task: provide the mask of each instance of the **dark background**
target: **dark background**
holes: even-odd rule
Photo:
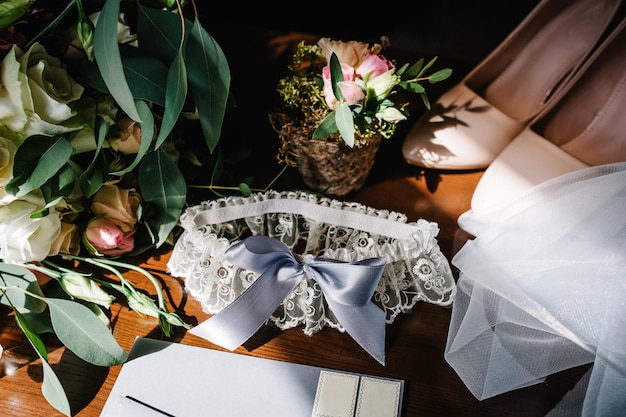
[[[502,1],[498,0],[473,1],[461,0],[439,0],[441,1],[387,2],[371,5],[352,3],[290,3],[286,5],[259,1],[251,6],[244,6],[237,2],[222,4],[218,13],[213,2],[198,2],[200,18],[206,29],[215,39],[224,51],[230,66],[232,78],[231,91],[238,107],[227,110],[221,143],[228,160],[234,160],[238,167],[227,171],[239,173],[240,177],[255,176],[252,185],[262,188],[280,169],[275,156],[279,146],[278,139],[269,122],[268,115],[277,98],[275,89],[279,78],[285,74],[296,44],[303,39],[312,43],[321,36],[344,41],[355,40],[370,43],[377,42],[381,36],[388,36],[392,46],[385,51],[385,56],[401,64],[423,58],[427,60],[437,56],[436,69],[452,68],[453,74],[449,79],[426,88],[431,102],[457,82],[485,57],[516,27],[539,1],[535,0]],[[408,165],[402,160],[399,148],[410,124],[425,110],[417,98],[409,107],[410,119],[400,124],[395,136],[382,146],[373,172],[385,170],[389,164]],[[242,163],[243,152],[252,156],[249,162]],[[240,178],[225,178],[225,182],[236,181]],[[259,178],[259,172],[265,173],[265,178]]]

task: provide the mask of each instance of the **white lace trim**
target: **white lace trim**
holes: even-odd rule
[[[177,241],[167,266],[171,275],[185,278],[186,287],[190,294],[200,302],[205,313],[215,314],[233,301],[259,276],[255,273],[235,266],[224,259],[226,250],[233,244],[252,235],[266,235],[278,239],[287,245],[297,257],[313,256],[351,262],[373,257],[383,258],[388,262],[372,300],[386,312],[387,323],[392,323],[399,313],[408,313],[419,300],[445,306],[450,305],[457,290],[448,261],[441,252],[436,239],[439,229],[437,224],[421,219],[414,223],[408,223],[404,214],[382,209],[375,209],[356,202],[345,202],[299,191],[280,192],[269,191],[245,197],[232,196],[205,202],[187,209],[180,219],[184,231]],[[342,327],[329,309],[319,288],[312,279],[305,278],[269,320],[282,330],[304,325],[304,333],[311,335],[327,326],[343,331]]]

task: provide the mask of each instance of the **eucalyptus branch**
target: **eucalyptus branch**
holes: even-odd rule
[[[47,298],[42,297],[23,288],[17,285],[13,285],[9,286],[0,285],[0,291],[2,294],[2,296],[8,303],[13,310],[16,310],[16,308],[13,304],[8,296],[7,291],[10,290],[16,290],[21,292],[29,296],[40,300],[45,302]]]
[[[105,269],[115,274],[123,282],[128,282],[127,280],[116,267],[133,270],[142,274],[150,281],[156,290],[159,307],[167,311],[167,310],[162,292],[162,287],[156,278],[146,270],[140,267],[126,263],[104,258],[98,259],[91,258],[67,254],[60,254],[61,256],[91,264],[100,268]]]
[[[61,274],[48,268],[32,263],[28,263],[28,269],[36,270],[37,271],[45,274],[57,280],[61,278]],[[56,265],[55,265],[50,262],[44,259],[44,263],[49,264],[47,263],[54,265],[56,268]]]
[[[187,328],[191,326],[186,323],[175,313],[168,310],[164,300],[162,287],[156,278],[146,270],[138,266],[105,258],[98,259],[90,258],[75,255],[63,254],[61,256],[87,263],[109,271],[117,276],[122,284],[119,288],[109,283],[104,283],[98,280],[95,282],[102,283],[109,288],[113,288],[123,293],[127,298],[132,309],[151,315],[150,312],[154,312],[159,321],[159,325],[167,337],[171,334],[171,329],[170,324]],[[156,290],[158,305],[154,305],[154,300],[137,291],[132,283],[126,279],[122,273],[116,268],[122,268],[135,271],[146,277],[152,284]]]
[[[268,191],[285,172],[290,166],[286,164],[284,164],[281,169],[264,188],[253,188],[247,187],[247,184],[241,183],[246,186],[245,189],[242,189],[242,185],[236,186],[227,186],[208,184],[210,185],[194,185],[192,184],[188,185],[188,188],[201,189],[207,189],[213,192],[220,197],[225,197],[216,191],[217,190],[238,191],[243,193],[248,194],[252,192],[264,192]]]

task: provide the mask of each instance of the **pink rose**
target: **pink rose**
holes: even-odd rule
[[[387,60],[384,56],[375,54],[371,54],[366,57],[363,60],[360,64],[356,69],[356,73],[362,78],[366,81],[377,77],[391,69],[396,67],[391,62]]]
[[[107,217],[109,219],[124,232],[129,232],[135,229],[137,221],[137,214],[141,201],[140,195],[133,189],[124,189],[112,184],[104,184],[92,198],[91,210],[93,214]]]
[[[83,240],[87,248],[91,253],[111,256],[115,256],[130,252],[134,247],[134,230],[127,232],[122,231],[113,221],[105,217],[94,217],[88,224],[83,236]]]
[[[337,83],[344,97],[344,101],[348,104],[357,104],[365,98],[364,84],[362,79],[356,78],[356,76],[354,68],[347,64],[341,62],[341,67],[344,79],[344,81],[340,81]],[[338,102],[332,90],[330,70],[330,66],[325,66],[322,71],[322,75],[324,83],[323,89],[325,98],[329,108],[333,109],[336,103]]]

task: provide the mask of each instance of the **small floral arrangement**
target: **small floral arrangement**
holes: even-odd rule
[[[357,41],[346,42],[322,38],[315,45],[300,42],[289,67],[290,75],[280,79],[277,89],[282,103],[269,117],[283,144],[278,156],[279,161],[290,163],[287,143],[294,134],[311,138],[343,142],[350,147],[358,147],[378,136],[388,139],[392,136],[399,122],[407,119],[406,103],[398,103],[394,101],[399,88],[420,96],[426,108],[431,107],[423,83],[436,83],[447,79],[453,72],[448,68],[427,74],[436,61],[437,56],[427,63],[422,59],[411,65],[405,64],[400,67],[383,55],[381,50],[390,43],[385,39],[372,45]]]
[[[197,155],[217,153],[230,90],[230,71],[223,51],[200,23],[194,3],[181,0],[5,0],[0,6],[0,303],[7,307],[40,357],[44,368],[43,392],[50,404],[68,416],[71,411],[62,386],[50,367],[40,333],[53,331],[61,342],[82,359],[102,367],[121,363],[128,357],[112,336],[106,312],[117,294],[138,314],[154,316],[166,337],[174,326],[189,327],[178,315],[167,310],[159,283],[150,273],[120,259],[171,243],[181,213],[187,203],[188,173],[203,163]],[[122,271],[134,270],[153,283],[157,300],[135,288]],[[250,188],[242,184],[234,189],[249,194]]]

